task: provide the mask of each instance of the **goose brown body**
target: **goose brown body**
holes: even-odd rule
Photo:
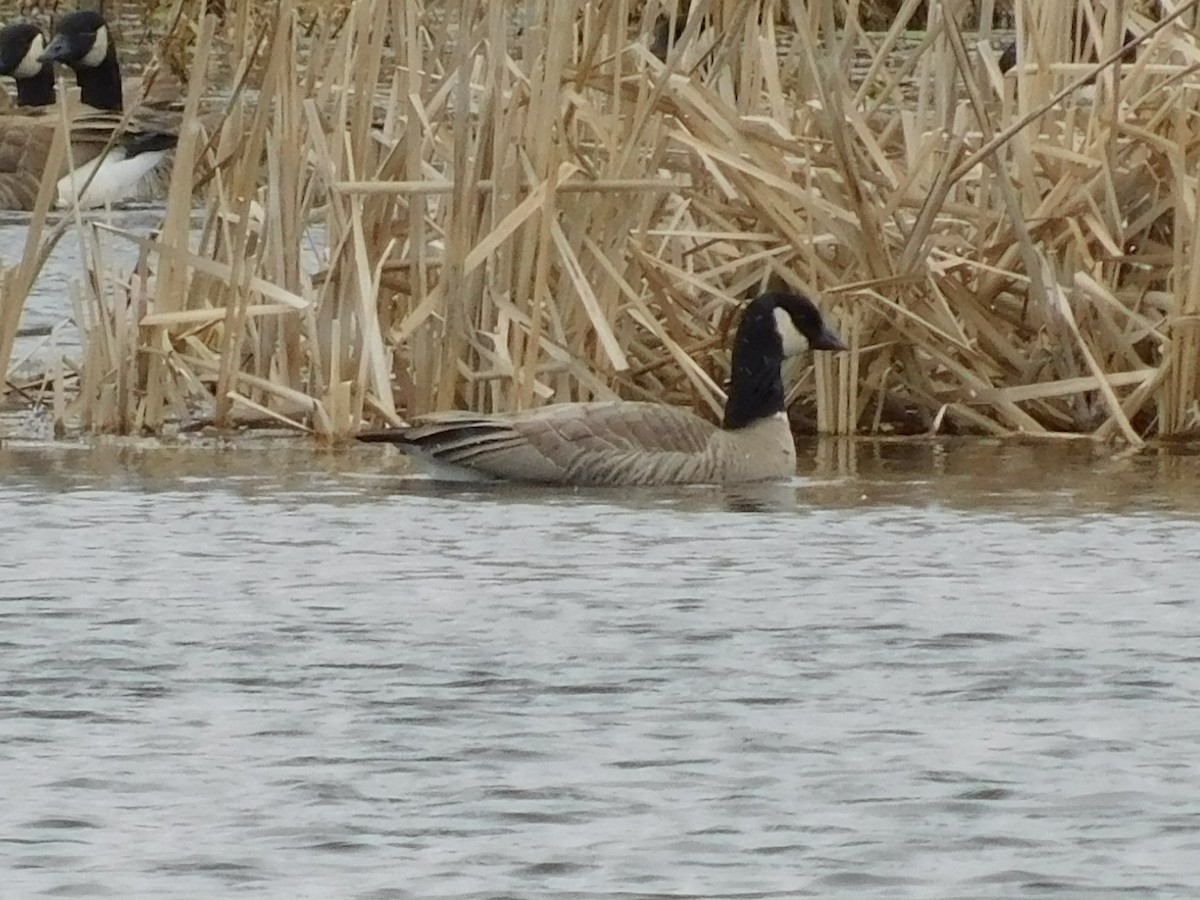
[[[721,427],[685,409],[646,402],[599,402],[558,404],[516,413],[495,415],[449,412],[422,417],[409,426],[361,433],[361,441],[392,443],[424,464],[434,477],[446,479],[486,478],[568,485],[603,486],[749,482],[790,477],[795,472],[795,449],[785,411],[781,369],[783,358],[807,350],[844,350],[809,299],[793,294],[768,293],[749,304],[735,339],[730,392]]]
[[[48,163],[52,144],[58,125],[57,119],[54,115],[18,114],[0,118],[0,208],[12,210],[29,210],[33,208],[44,171]],[[72,159],[76,165],[82,165],[95,159],[102,151],[111,133],[111,124],[105,134],[102,126],[99,131],[90,126],[100,123],[79,122],[78,131],[73,124],[71,131]],[[60,177],[68,172],[65,163],[56,176]]]
[[[51,149],[60,121],[53,110],[43,114],[23,114],[0,116],[0,208],[12,210],[32,210],[49,159]],[[76,116],[69,124],[70,156],[64,158],[54,177],[59,179],[98,159],[121,121],[119,114],[90,113]],[[139,152],[163,150],[173,144],[175,136],[151,130],[147,131],[126,125],[113,148],[118,154],[132,155]],[[144,199],[132,185],[123,199]]]
[[[393,430],[359,435],[362,439],[392,442],[422,461],[436,474],[457,478],[488,477],[497,479],[594,486],[742,482],[789,477],[795,470],[796,456],[786,416],[774,415],[735,432],[724,430],[688,410],[651,403],[614,401],[552,405],[514,414],[487,416],[444,414],[418,420],[399,435]]]

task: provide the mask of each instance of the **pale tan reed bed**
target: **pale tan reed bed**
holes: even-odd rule
[[[344,14],[299,18],[288,2],[266,23],[246,0],[215,31],[262,93],[237,92],[212,143],[189,131],[177,153],[209,170],[198,237],[193,232],[191,167],[178,165],[160,239],[147,240],[147,274],[119,275],[96,265],[77,302],[86,333],[84,358],[47,379],[62,425],[126,432],[196,420],[267,419],[334,438],[353,434],[364,420],[391,421],[439,408],[511,409],[537,403],[618,396],[682,403],[716,415],[727,371],[726,334],[741,298],[780,282],[820,295],[854,349],[793,371],[799,421],[822,432],[1084,433],[1131,443],[1194,432],[1198,419],[1196,214],[1200,121],[1196,0],[1154,20],[1130,9],[1127,23],[1144,38],[1135,61],[1120,61],[1120,25],[1092,0],[1028,0],[1016,4],[1017,31],[1040,35],[1023,53],[1023,71],[1002,77],[987,39],[955,24],[966,3],[932,3],[924,35],[903,34],[909,1],[885,35],[857,28],[852,4],[702,0],[665,66],[649,53],[647,35],[659,5],[617,0],[434,4],[358,0]],[[0,362],[7,362],[21,292],[37,262],[6,272]],[[300,252],[312,225],[322,226],[329,258],[319,273],[305,272]],[[1065,7],[1074,7],[1083,39],[1074,63]],[[792,21],[779,54],[782,19]]]

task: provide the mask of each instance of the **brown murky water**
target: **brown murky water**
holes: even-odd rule
[[[569,491],[502,486],[444,487],[404,476],[396,458],[373,447],[318,453],[303,441],[254,438],[236,444],[116,442],[85,446],[9,442],[0,460],[0,767],[6,788],[0,821],[5,896],[262,897],[1195,897],[1200,890],[1199,656],[1200,459],[1168,452],[1115,459],[1085,445],[831,444],[802,448],[802,478],[772,488]]]

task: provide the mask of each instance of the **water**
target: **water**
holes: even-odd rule
[[[11,367],[20,377],[36,378],[51,369],[56,356],[78,361],[82,357],[81,338],[74,317],[73,295],[80,293],[91,250],[85,251],[84,242],[90,240],[98,251],[101,270],[111,279],[128,280],[137,266],[141,248],[121,234],[113,233],[108,227],[141,237],[149,235],[162,225],[163,209],[161,204],[128,204],[125,208],[81,214],[85,230],[70,229],[55,246],[38,276],[23,309]],[[27,213],[0,210],[0,264],[11,267],[18,265],[25,251],[29,217]],[[323,266],[325,233],[323,226],[316,225],[307,229],[299,252],[304,272],[310,275]],[[202,211],[195,210],[192,225],[197,229],[201,223]],[[158,269],[158,259],[151,256],[151,271]],[[54,212],[50,220],[57,223],[60,213]],[[199,231],[194,229],[192,237],[199,241]],[[93,224],[107,227],[92,229]]]
[[[829,445],[801,450],[806,477],[773,489],[572,491],[503,487],[446,488],[400,476],[400,464],[374,447],[316,454],[301,442],[257,440],[222,446],[203,441],[177,444],[19,445],[0,452],[0,742],[0,861],[6,897],[569,898],[698,897],[1194,897],[1200,894],[1200,620],[1197,616],[1200,458],[1176,453],[1114,458],[1086,445]]]
[[[17,361],[29,356],[31,362],[41,360],[48,342],[45,336],[47,330],[55,330],[59,348],[78,349],[79,337],[70,319],[72,315],[71,291],[77,290],[85,271],[83,247],[74,233],[68,233],[58,243],[39,276],[23,312],[20,329],[28,335],[19,338],[14,349],[14,357]],[[25,251],[28,213],[0,211],[0,265],[17,267]],[[153,207],[84,216],[87,221],[102,221],[144,235],[161,224],[162,209]],[[139,248],[131,242],[104,235],[103,242],[105,263],[124,273],[132,271],[137,261]]]

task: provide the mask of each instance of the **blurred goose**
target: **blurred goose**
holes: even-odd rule
[[[16,81],[17,93],[16,106],[21,107],[40,107],[52,105],[56,99],[55,81],[51,64],[40,62],[40,57],[45,48],[45,38],[37,26],[28,22],[17,22],[0,27],[0,75],[11,77]]]
[[[125,93],[138,97],[136,106],[162,110],[180,108],[185,91],[177,79],[162,70],[157,72],[152,85],[147,86],[151,95],[143,97],[143,84],[138,78],[122,79],[115,41],[103,16],[98,12],[84,10],[67,14],[60,21],[40,58],[44,62],[59,62],[69,67],[74,72],[82,103],[97,109],[121,111],[125,108]]]
[[[791,477],[795,470],[795,448],[786,414],[781,366],[784,359],[808,350],[845,350],[810,299],[795,293],[770,292],[748,304],[734,338],[728,401],[720,428],[686,409],[645,402],[564,403],[506,415],[479,415],[457,412],[428,415],[411,426],[360,433],[361,441],[392,443],[427,465],[434,477],[452,480],[495,479],[573,485],[650,485],[747,482]]]
[[[111,150],[102,156],[82,162],[74,149],[83,144],[102,148],[119,124],[119,116],[94,114],[76,118],[71,124],[72,158],[75,167],[60,177],[56,187],[56,206],[65,207],[78,203],[81,208],[93,208],[133,201],[148,201],[164,199],[169,186],[170,174],[167,161],[178,142],[178,134],[174,131],[156,128],[152,123],[137,122],[126,125]]]
[[[82,104],[101,110],[123,112],[126,81],[122,81],[115,43],[105,18],[97,12],[84,10],[67,14],[60,21],[49,44],[39,58],[45,63],[58,62],[74,70]],[[158,200],[165,197],[170,184],[170,166],[173,154],[165,152],[147,166],[148,158],[138,160],[138,165],[131,164],[122,174],[123,178],[138,178],[131,186],[112,190],[107,196],[92,183],[81,206],[99,206],[122,200]],[[155,89],[167,89],[166,98],[147,98],[136,104],[133,130],[144,134],[178,135],[181,123],[180,100],[185,92],[176,80],[171,91],[171,77],[161,74],[154,82]],[[75,173],[59,185],[60,205],[70,205],[91,174],[87,170]]]
[[[659,15],[655,22],[653,33],[653,39],[650,44],[650,52],[661,61],[665,62],[670,49],[681,37],[687,22],[687,16],[685,12],[676,16],[674,28],[672,29],[670,16],[664,13]]]
[[[58,112],[52,105],[56,97],[51,64],[40,60],[45,41],[36,26],[17,22],[0,29],[0,74],[12,76],[17,84],[18,110],[0,116],[0,209],[32,210],[59,122]],[[81,110],[70,121],[70,161],[75,171],[61,170],[56,196],[60,205],[70,204],[94,168],[99,170],[86,192],[84,205],[100,205],[141,198],[146,189],[140,186],[147,173],[154,169],[177,140],[176,134],[144,120],[128,123],[108,153],[103,152],[122,116],[118,113]]]
[[[1005,75],[1016,67],[1018,54],[1018,44],[1015,40],[1006,46],[998,60],[998,67],[1001,73]],[[1136,58],[1136,44],[1137,36],[1127,28],[1123,31],[1122,42],[1122,47],[1124,51],[1121,56],[1122,63],[1132,63]],[[1073,21],[1071,31],[1071,44],[1073,53],[1078,53],[1078,31]],[[1092,48],[1085,62],[1094,63],[1098,60],[1096,49]]]
[[[88,186],[81,206],[95,206],[117,203],[136,198],[139,184],[175,145],[178,136],[168,133],[124,129],[107,153],[102,153],[118,123],[108,113],[77,116],[70,124],[70,159],[76,168],[68,170],[65,160],[56,187],[56,201],[59,206],[70,204],[94,169],[99,170]],[[0,209],[33,210],[59,122],[53,115],[23,115],[18,113],[0,116]]]

